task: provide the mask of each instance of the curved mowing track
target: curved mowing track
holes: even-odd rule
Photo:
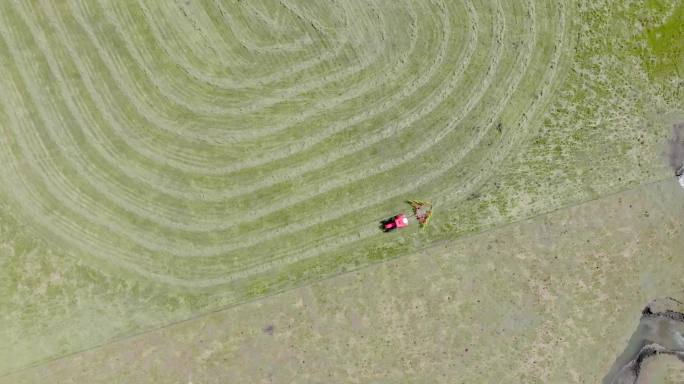
[[[91,264],[178,287],[219,289],[222,285],[310,258],[318,258],[379,236],[376,221],[408,197],[425,196],[441,207],[454,206],[491,176],[495,167],[524,143],[546,99],[560,80],[563,53],[569,49],[568,5],[561,1],[401,1],[230,1],[206,0],[187,2],[85,1],[81,3],[39,0],[32,2],[0,2],[0,167],[3,191],[17,215],[38,234]]]

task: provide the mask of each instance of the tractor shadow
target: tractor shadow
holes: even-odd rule
[[[384,219],[380,221],[379,220],[379,224],[378,228],[383,232],[385,233],[392,232],[395,228],[396,227],[388,228],[387,229],[387,225],[392,224],[394,221],[394,217],[389,217],[391,218]]]

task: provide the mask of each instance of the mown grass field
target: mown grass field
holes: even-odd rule
[[[0,311],[0,344],[14,346],[0,350],[0,373],[5,373],[371,264],[416,252],[426,246],[670,176],[660,156],[671,123],[684,112],[678,51],[663,49],[661,38],[677,40],[681,8],[676,1],[626,2],[544,1],[265,1],[39,1],[0,2]],[[416,227],[388,235],[379,232],[377,221],[406,208],[407,198],[431,199],[437,209],[430,229],[420,233]]]

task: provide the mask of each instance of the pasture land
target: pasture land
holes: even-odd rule
[[[599,383],[625,348],[638,323],[642,307],[654,297],[681,291],[681,272],[684,268],[684,193],[674,180],[666,180],[460,239],[442,242],[416,253],[259,300],[103,346],[0,379],[0,383],[23,384],[51,381],[62,383],[172,383],[347,382],[351,379],[361,382]]]
[[[671,125],[684,116],[678,42],[683,7],[676,1],[572,1],[550,0],[300,1],[52,1],[0,1],[0,341],[0,370],[3,374],[376,263],[415,253],[432,245],[671,176],[661,155]],[[378,221],[402,209],[407,198],[430,199],[437,207],[428,231],[410,229],[388,235],[378,232]]]

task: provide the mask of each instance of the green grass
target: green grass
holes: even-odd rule
[[[0,353],[0,373],[364,266],[411,253],[437,241],[473,233],[669,175],[658,152],[669,130],[666,114],[683,110],[672,51],[663,48],[680,34],[681,6],[660,1],[647,8],[628,2],[532,2],[383,1],[379,2],[135,2],[0,2],[0,266],[0,344],[16,346]],[[391,234],[380,234],[377,221],[405,208],[404,199],[422,195],[439,207],[425,232],[414,228]],[[637,20],[645,26],[639,34],[632,27]]]
[[[684,226],[682,191],[673,180],[665,180],[453,241],[440,242],[420,252],[232,308],[153,331],[2,378],[0,383],[17,384],[44,382],[132,383],[217,382],[423,382],[450,383],[454,382],[559,383],[599,383],[628,342],[644,306],[654,298],[680,291]]]
[[[684,5],[680,4],[673,9],[669,9],[666,4],[654,0],[649,2],[649,7],[667,12],[668,16],[664,22],[645,31],[645,37],[648,43],[648,47],[643,54],[648,56],[645,61],[649,74],[656,78],[664,79],[680,78],[684,77],[684,42],[682,38],[684,35]]]

